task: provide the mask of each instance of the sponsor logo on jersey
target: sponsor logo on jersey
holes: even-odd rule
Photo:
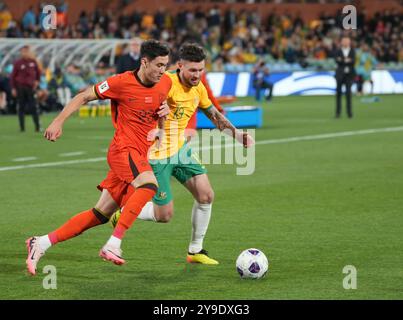
[[[99,93],[101,93],[101,94],[108,90],[110,88],[108,82],[106,81],[102,82],[98,87]]]

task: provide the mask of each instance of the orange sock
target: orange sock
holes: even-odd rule
[[[70,219],[64,224],[60,227],[54,231],[48,234],[48,236],[52,245],[69,239],[75,237],[79,235],[88,229],[101,224],[108,222],[107,218],[94,208],[82,212],[76,215]]]
[[[121,240],[124,236],[125,232],[129,229],[136,219],[147,202],[151,201],[151,200],[156,193],[158,188],[155,184],[150,183],[138,187],[130,197],[125,205],[117,225],[114,230],[113,235]]]

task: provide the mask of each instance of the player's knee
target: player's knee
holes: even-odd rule
[[[140,186],[147,184],[153,184],[157,186],[158,188],[158,183],[156,178],[153,172],[147,171],[142,173],[133,180],[131,184],[132,184],[134,188],[138,188]]]
[[[214,191],[211,189],[198,195],[197,199],[196,199],[198,203],[203,204],[211,204],[214,200]]]
[[[137,187],[137,189],[141,189],[140,188],[148,190],[152,192],[154,196],[157,193],[158,189],[158,184],[155,180],[155,182],[147,182],[143,184],[142,185]]]
[[[95,207],[93,209],[92,207],[92,212],[95,216],[100,222],[102,224],[103,224],[107,223],[110,219],[110,218],[113,213],[112,214],[109,212],[105,212]]]

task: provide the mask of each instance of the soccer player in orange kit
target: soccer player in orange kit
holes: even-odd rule
[[[158,188],[158,184],[147,158],[148,149],[155,140],[155,136],[151,134],[164,117],[169,114],[169,108],[166,103],[167,95],[172,85],[172,80],[164,73],[167,67],[169,58],[169,47],[155,40],[144,41],[141,47],[141,65],[139,69],[115,75],[77,95],[53,121],[44,133],[45,138],[51,141],[55,141],[61,136],[63,124],[71,114],[79,109],[81,105],[97,99],[111,99],[112,113],[112,119],[115,129],[115,133],[109,148],[107,158],[110,169],[106,177],[97,188],[102,192],[96,205],[92,208],[77,214],[60,227],[46,235],[38,237],[34,236],[26,240],[28,255],[26,262],[28,271],[31,275],[36,275],[36,267],[39,260],[50,246],[77,236],[89,228],[108,222],[111,215],[124,203],[125,209],[110,238],[100,251],[99,255],[105,260],[109,260],[118,265],[125,263],[120,246],[125,233],[131,226],[144,205],[155,195]],[[133,187],[135,191],[128,193],[129,186]]]

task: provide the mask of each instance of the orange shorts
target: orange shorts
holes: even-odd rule
[[[128,148],[122,151],[117,150],[117,148],[113,145],[109,148],[107,159],[110,169],[106,178],[96,187],[101,191],[106,188],[117,204],[121,207],[132,193],[134,189],[130,183],[141,173],[147,171],[153,171],[149,163],[146,155],[133,148]]]

